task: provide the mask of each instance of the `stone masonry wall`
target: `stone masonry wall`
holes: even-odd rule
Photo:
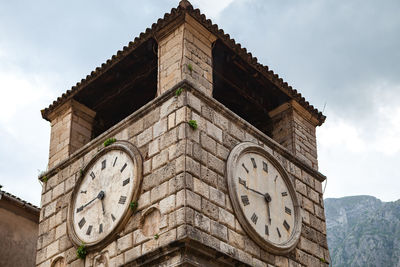
[[[112,129],[92,142],[82,155],[76,156],[72,155],[70,161],[64,166],[58,166],[54,174],[48,176],[48,181],[44,183],[41,203],[42,207],[40,216],[39,233],[36,262],[37,266],[50,266],[53,261],[60,257],[64,257],[69,266],[92,266],[96,257],[104,252],[110,260],[108,266],[118,266],[177,239],[178,235],[184,235],[179,230],[179,226],[184,223],[184,196],[180,195],[181,190],[185,185],[184,165],[186,117],[186,109],[183,105],[183,98],[172,97],[158,105],[148,107],[145,113],[137,116],[129,122],[122,122]],[[89,253],[85,261],[76,258],[76,249],[70,241],[67,232],[67,207],[70,200],[71,194],[81,170],[100,149],[104,140],[113,136],[118,140],[128,140],[140,149],[143,158],[144,170],[140,197],[138,201],[139,207],[126,226],[119,238],[103,249],[101,253]],[[153,236],[145,237],[139,228],[141,216],[151,207],[158,209],[161,214],[157,241]]]
[[[326,239],[326,232],[321,183],[315,176],[315,171],[295,161],[286,150],[250,125],[239,118],[216,101],[197,90],[184,85],[185,91],[178,97],[174,97],[174,92],[170,91],[159,97],[71,155],[67,161],[49,171],[48,180],[43,187],[36,264],[41,267],[50,266],[55,259],[63,257],[70,266],[92,266],[97,257],[102,253],[109,259],[109,266],[117,266],[130,262],[176,240],[191,239],[196,240],[231,257],[253,266],[327,266],[329,261]],[[101,148],[103,141],[110,137],[114,137],[118,140],[128,140],[140,149],[143,160],[143,178],[138,208],[118,238],[98,253],[89,253],[85,261],[76,258],[76,250],[67,236],[67,207],[74,187],[81,170]],[[301,239],[295,250],[287,256],[275,256],[262,249],[246,235],[235,217],[227,190],[227,183],[225,179],[225,162],[231,149],[240,141],[250,141],[262,145],[274,155],[281,162],[288,172],[297,191],[302,208],[303,225]],[[142,217],[152,207],[160,211],[159,238],[144,235],[140,224]],[[192,130],[186,122],[190,119],[196,120],[199,126],[197,130]]]
[[[306,111],[300,112],[290,104],[288,102],[285,109],[276,113],[272,112],[273,127],[272,132],[272,138],[290,151],[295,155],[300,158],[310,166],[316,170],[318,170],[317,150],[316,139],[316,125],[305,119],[305,116],[312,117],[309,114],[305,115]]]
[[[73,100],[71,100],[66,103],[54,111],[49,117],[51,121],[51,132],[49,154],[49,161],[48,168],[50,169],[66,158],[75,151],[91,140],[92,125],[95,114],[96,113],[83,105]]]
[[[185,21],[172,32],[159,40],[158,52],[159,56],[158,95],[160,95],[183,80],[187,80],[197,84],[199,89],[209,96],[212,96],[212,44],[217,38],[208,31],[190,16],[186,14]]]
[[[220,105],[215,105],[216,101],[205,97],[198,93],[195,95],[189,92],[188,99],[188,105],[191,119],[197,120],[198,130],[188,134],[187,171],[193,179],[193,189],[188,186],[186,190],[188,208],[187,209],[188,235],[218,250],[253,266],[328,266],[329,258],[326,236],[326,231],[321,182],[310,174],[304,167],[291,161],[278,150],[270,145],[274,142],[242,120],[229,112]],[[244,141],[250,141],[263,146],[280,161],[287,171],[295,187],[302,211],[303,224],[300,241],[294,251],[287,256],[275,256],[264,250],[251,240],[242,229],[235,216],[228,193],[226,180],[224,175],[226,160],[231,149],[238,143]],[[275,147],[281,147],[275,143]]]

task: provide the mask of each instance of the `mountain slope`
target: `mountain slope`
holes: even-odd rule
[[[331,256],[332,266],[376,266],[389,267],[391,266],[400,267],[400,200],[393,202],[383,202],[371,196],[354,196],[335,199],[325,199],[325,207],[327,227],[328,242]]]

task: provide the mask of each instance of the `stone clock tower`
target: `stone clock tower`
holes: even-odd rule
[[[295,90],[255,58],[203,15],[187,1],[181,1],[178,7],[173,9],[120,51],[61,96],[42,112],[42,116],[51,123],[51,135],[48,172],[40,178],[43,184],[36,266],[271,266],[329,266],[329,258],[321,183],[326,179],[318,170],[315,128],[324,122],[325,117],[312,106]]]

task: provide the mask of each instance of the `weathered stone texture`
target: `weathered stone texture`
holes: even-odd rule
[[[58,108],[49,115],[49,119],[51,120],[51,134],[49,154],[49,161],[48,168],[52,168],[58,163],[65,159],[74,152],[91,140],[92,128],[95,112],[85,106],[74,100],[71,100]]]
[[[185,21],[169,34],[161,37],[159,41],[158,52],[159,55],[158,96],[183,80],[187,80],[194,83],[202,91],[211,97],[212,91],[212,44],[217,38],[209,32],[194,19],[189,15],[185,15]]]

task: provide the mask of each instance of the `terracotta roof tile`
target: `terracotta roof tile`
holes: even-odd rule
[[[278,74],[276,74],[266,66],[259,63],[256,57],[253,57],[251,53],[247,52],[247,48],[242,48],[240,43],[236,43],[234,39],[230,38],[230,34],[225,34],[223,29],[219,29],[218,25],[212,23],[211,19],[206,19],[205,15],[201,13],[199,9],[194,9],[190,2],[185,0],[181,0],[177,8],[172,8],[170,13],[165,13],[163,18],[158,19],[157,22],[152,24],[151,29],[147,28],[145,32],[140,33],[139,37],[136,37],[133,42],[129,42],[128,46],[124,46],[122,50],[117,51],[117,55],[114,55],[99,67],[98,67],[88,75],[60,97],[49,106],[41,111],[42,117],[48,120],[47,114],[66,101],[93,81],[103,73],[104,73],[123,58],[137,48],[141,44],[154,36],[156,32],[178,17],[187,13],[193,17],[211,32],[215,35],[244,60],[252,66],[286,94],[293,99],[297,101],[307,110],[312,114],[317,117],[320,126],[325,121],[326,117],[313,106],[308,103],[303,96],[281,79]]]

